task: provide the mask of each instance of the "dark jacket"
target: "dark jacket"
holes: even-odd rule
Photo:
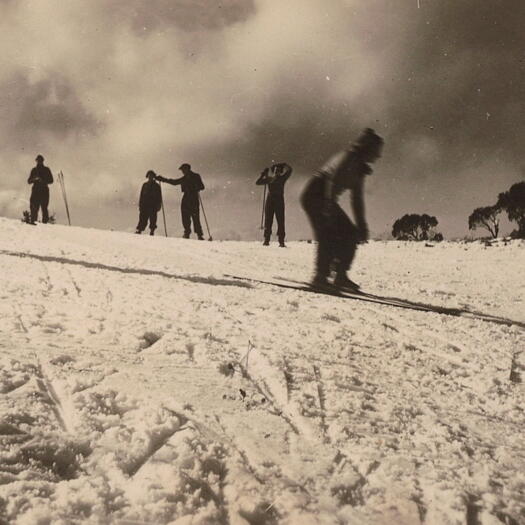
[[[140,195],[139,204],[139,209],[149,209],[157,211],[161,210],[161,202],[162,202],[160,185],[154,181],[148,181],[143,184]]]
[[[282,164],[276,164],[262,171],[259,178],[256,182],[257,185],[267,185],[269,194],[273,196],[284,196],[284,186],[286,182],[291,175],[292,171],[291,167],[284,163]],[[284,170],[281,175],[276,175],[276,168],[279,166],[284,166]]]
[[[177,179],[168,179],[161,176],[157,176],[157,180],[173,185],[181,185],[181,191],[186,194],[197,195],[199,191],[206,189],[202,181],[200,174],[192,172],[189,173]]]
[[[33,184],[32,192],[46,191],[48,185],[53,183],[53,177],[51,171],[47,166],[41,165],[37,165],[31,170],[30,175],[28,179],[28,184]]]

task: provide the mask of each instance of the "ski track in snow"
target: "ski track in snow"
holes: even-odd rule
[[[257,243],[206,243],[47,225],[34,228],[0,218],[0,350],[0,523],[96,523],[381,524],[385,523],[490,525],[525,523],[525,482],[524,407],[525,350],[523,328],[409,310],[237,281],[223,275],[234,274],[267,280],[274,276],[308,279],[312,264],[314,245],[290,243],[288,249],[263,248]],[[368,292],[448,307],[464,307],[523,322],[525,244],[521,241],[496,245],[445,243],[430,248],[416,243],[377,242],[361,247],[352,273]]]

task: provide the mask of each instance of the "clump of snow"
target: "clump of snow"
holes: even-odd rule
[[[158,341],[162,338],[162,334],[157,332],[151,331],[147,331],[140,337],[139,344],[139,350],[143,350],[152,346]]]

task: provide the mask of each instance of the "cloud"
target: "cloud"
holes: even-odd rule
[[[10,190],[0,190],[0,216],[18,216],[22,217],[22,210],[29,209],[29,200],[24,198],[20,195],[18,191]]]
[[[143,34],[147,31],[172,26],[188,32],[215,30],[219,30],[230,25],[246,21],[249,17],[253,16],[256,10],[253,0],[224,0],[219,3],[211,3],[206,0],[178,0],[174,2],[170,0],[155,0],[145,3],[140,0],[123,0],[112,3],[110,10],[118,20],[128,19],[137,32]]]
[[[71,134],[86,134],[93,135],[98,131],[102,124],[86,110],[78,96],[71,82],[64,78],[59,73],[49,74],[48,78],[32,82],[22,74],[15,74],[0,86],[0,105],[3,109],[4,126],[8,126],[9,132],[5,134],[10,140],[36,142],[43,136],[60,140]]]

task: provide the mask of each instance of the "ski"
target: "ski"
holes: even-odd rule
[[[429,307],[396,300],[390,300],[361,291],[351,292],[343,292],[336,289],[322,289],[311,286],[309,283],[300,281],[281,280],[279,281],[268,281],[246,277],[224,274],[225,277],[237,279],[282,288],[295,290],[336,297],[343,299],[348,299],[359,300],[378,304],[382,304],[395,307],[430,312],[434,312],[433,307]]]
[[[305,282],[299,281],[280,279],[277,281],[269,281],[247,277],[225,274],[225,277],[276,287],[330,296],[347,300],[356,300],[398,308],[438,314],[484,321],[507,326],[516,326],[525,330],[525,323],[518,321],[482,313],[465,309],[451,308],[413,302],[401,299],[386,297],[368,293],[360,290],[352,293],[346,292],[342,292],[334,288],[333,291],[329,289],[325,290],[316,288]]]

